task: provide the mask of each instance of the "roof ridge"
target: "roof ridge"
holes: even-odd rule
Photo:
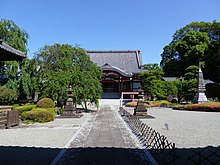
[[[136,50],[84,50],[88,53],[134,53],[141,50],[138,49]]]

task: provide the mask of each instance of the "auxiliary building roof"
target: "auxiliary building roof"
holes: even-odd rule
[[[100,67],[102,67],[106,65],[107,64],[113,67],[116,67],[127,72],[134,73],[132,74],[138,73],[142,71],[142,61],[141,57],[140,50],[97,50],[99,51],[93,50],[86,50],[87,54],[90,56],[90,60],[97,64]]]
[[[0,41],[0,61],[6,61],[19,60],[23,60],[21,59],[25,58],[25,53],[17,50],[17,49],[14,48],[8,45],[1,40]]]

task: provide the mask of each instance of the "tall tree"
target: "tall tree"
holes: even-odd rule
[[[51,46],[45,46],[36,54],[35,58],[38,64],[39,68],[38,76],[39,78],[39,91],[41,91],[40,96],[45,97],[49,97],[55,100],[64,99],[66,96],[66,92],[65,92],[69,85],[72,85],[74,93],[74,101],[81,104],[84,103],[86,108],[86,102],[93,102],[97,104],[102,92],[101,87],[100,81],[101,77],[101,71],[99,67],[92,63],[87,55],[83,49],[66,44],[62,45],[58,44],[55,44]]]
[[[25,65],[28,63],[28,59],[26,59],[22,62],[11,61],[9,62],[1,62],[1,73],[6,80],[7,80],[6,87],[19,91],[20,96],[23,95],[26,97],[29,95],[29,91],[28,87],[29,87],[30,78],[28,74],[25,70],[21,70],[23,65]],[[1,39],[6,43],[14,48],[23,52],[25,52],[26,55],[27,53],[27,44],[29,36],[27,32],[19,27],[11,20],[1,19],[0,24],[0,39]]]
[[[162,59],[160,64],[164,71],[166,76],[175,76],[179,77],[184,75],[186,68],[192,65],[198,65],[200,60],[203,64],[204,68],[203,70],[205,78],[208,78],[214,81],[220,82],[220,78],[218,78],[220,74],[220,33],[220,22],[213,21],[213,23],[207,22],[194,22],[176,31],[173,37],[173,40],[168,45],[164,47],[164,50],[162,54]]]
[[[148,96],[149,99],[154,99],[154,97],[161,99],[166,97],[165,86],[166,86],[164,81],[163,80],[163,73],[164,75],[162,68],[159,67],[158,64],[145,64],[143,68],[147,70],[145,72],[141,72],[139,75],[139,77],[141,81],[141,85],[143,89]]]

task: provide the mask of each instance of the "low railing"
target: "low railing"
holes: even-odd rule
[[[11,128],[10,127],[19,125],[19,111],[17,110],[11,110],[13,111],[8,111],[7,116],[7,128]]]
[[[146,147],[153,155],[157,157],[157,161],[159,158],[159,162],[162,162],[162,164],[175,164],[176,157],[175,150],[175,143],[172,143],[167,140],[167,137],[166,137],[145,124],[136,117],[132,115],[124,109],[121,106],[119,112],[119,113],[127,124],[128,124],[132,131],[137,137],[140,141],[142,145]]]

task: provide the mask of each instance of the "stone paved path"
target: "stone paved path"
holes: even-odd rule
[[[70,144],[70,146],[65,153],[61,159],[57,164],[63,164],[86,165],[117,165],[150,164],[149,160],[144,153],[138,146],[136,140],[116,110],[111,110],[110,107],[103,107],[89,120],[88,120],[81,130],[73,140]]]

